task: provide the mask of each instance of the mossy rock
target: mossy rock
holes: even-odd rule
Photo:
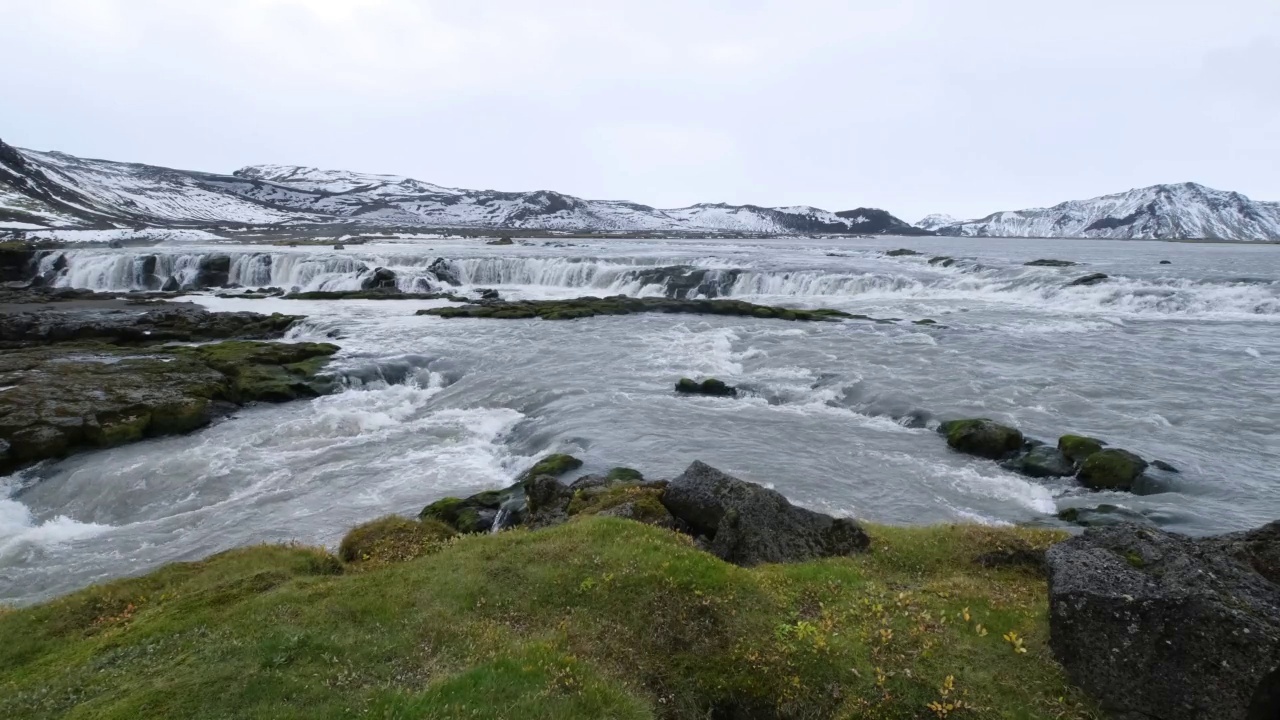
[[[643,481],[643,476],[640,471],[627,467],[613,467],[606,475],[606,480],[620,482],[625,482],[634,483]]]
[[[568,506],[569,517],[596,515],[622,517],[644,523],[666,527],[673,527],[676,521],[661,501],[665,484],[622,483],[588,492],[580,491],[575,493]]]
[[[953,449],[968,454],[994,460],[1002,459],[1020,450],[1024,442],[1023,434],[1018,429],[996,423],[988,418],[954,420],[943,423],[938,431],[946,437],[948,445]]]
[[[1148,466],[1147,462],[1135,454],[1122,449],[1106,449],[1089,455],[1081,466],[1078,478],[1085,486],[1095,490],[1114,490],[1127,491],[1132,490],[1134,485]]]
[[[1104,444],[1100,441],[1090,437],[1068,434],[1060,437],[1058,441],[1058,449],[1072,462],[1078,466],[1089,456],[1102,450]]]
[[[889,257],[916,256],[923,254],[914,250],[903,248],[886,251],[885,255]]]
[[[522,476],[527,478],[542,475],[557,477],[581,467],[583,463],[580,459],[568,454],[554,454],[541,459]]]
[[[381,564],[407,561],[430,553],[442,547],[443,543],[457,534],[452,528],[435,519],[415,520],[393,515],[363,524],[349,531],[340,543],[338,556],[344,561],[350,563]]]

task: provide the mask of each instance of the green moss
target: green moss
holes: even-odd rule
[[[973,455],[990,459],[1000,459],[1020,449],[1025,441],[1022,433],[1016,429],[996,423],[985,418],[955,420],[942,423],[938,431],[946,437],[949,446],[958,451]]]
[[[140,440],[144,438],[152,421],[152,413],[141,410],[135,413],[127,414],[119,414],[113,413],[97,417],[98,427],[90,439],[100,447],[112,447]]]
[[[670,513],[660,501],[664,490],[662,486],[630,484],[620,484],[590,493],[580,491],[575,494],[568,507],[569,516],[584,515],[595,515],[630,503],[634,509],[631,519],[650,524],[660,524],[671,519]]]
[[[1098,711],[1070,685],[1049,651],[1045,580],[1016,569],[976,567],[973,558],[1016,542],[1042,548],[1062,535],[1025,530],[950,526],[911,529],[870,527],[873,551],[852,557],[746,569],[723,563],[674,532],[611,518],[583,517],[555,528],[459,538],[422,557],[343,574],[338,560],[316,549],[266,546],[249,548],[82,591],[54,602],[0,614],[0,718],[248,717],[299,718],[377,717],[703,720],[710,717],[839,718],[928,718],[948,676],[973,717],[1084,720]],[[1022,637],[1026,653],[1014,653],[1001,635],[1011,631]]]
[[[583,462],[574,456],[566,454],[553,454],[539,461],[525,473],[524,477],[530,478],[542,475],[548,475],[557,477],[582,466]]]
[[[452,526],[456,526],[459,512],[464,504],[464,499],[453,497],[447,497],[427,505],[419,514],[419,519],[434,519]]]
[[[1129,565],[1135,568],[1141,569],[1145,566],[1145,562],[1140,554],[1134,551],[1130,551],[1125,554],[1125,558]]]
[[[643,476],[640,471],[627,467],[614,467],[606,475],[606,480],[621,482],[639,482],[643,480]]]
[[[1069,460],[1078,465],[1091,455],[1102,450],[1102,443],[1094,438],[1068,434],[1060,437],[1058,441],[1058,448]]]
[[[381,564],[410,560],[440,549],[444,542],[456,535],[454,529],[434,519],[414,520],[394,515],[381,518],[359,526],[348,532],[341,542],[339,548],[339,557],[348,563]]]

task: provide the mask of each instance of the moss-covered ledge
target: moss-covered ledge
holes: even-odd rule
[[[58,458],[87,449],[112,447],[146,438],[183,433],[202,427],[233,407],[255,401],[278,402],[321,395],[334,389],[321,370],[338,347],[327,343],[282,343],[251,341],[230,341],[200,346],[162,346],[134,349],[101,343],[65,343],[0,351],[0,414],[0,472],[7,473],[42,460]]]
[[[590,297],[561,300],[493,301],[459,307],[444,307],[419,310],[416,314],[452,318],[477,318],[567,320],[602,315],[624,315],[638,313],[700,314],[738,316],[795,321],[834,321],[852,319],[880,322],[897,322],[897,319],[880,319],[826,308],[806,309],[759,305],[739,300],[719,299],[639,298],[619,295],[602,298]]]

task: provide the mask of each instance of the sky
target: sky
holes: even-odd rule
[[[0,0],[6,60],[0,75],[0,139],[24,148],[214,172],[269,162],[402,175],[447,186],[507,190],[550,189],[594,199],[626,199],[664,208],[707,202],[883,208],[911,222],[936,211],[966,218],[1168,182],[1192,181],[1266,200],[1280,200],[1280,5],[1276,0],[788,0],[541,0],[535,3],[499,0]]]

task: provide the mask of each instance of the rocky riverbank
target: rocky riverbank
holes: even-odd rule
[[[584,475],[576,457],[546,456],[504,489],[432,502],[417,519],[389,516],[352,529],[334,554],[316,547],[258,546],[88,589],[46,604],[0,615],[0,714],[49,719],[89,708],[107,716],[142,708],[157,716],[281,716],[304,706],[311,715],[376,714],[428,717],[703,718],[1016,717],[1248,720],[1275,717],[1280,616],[1280,533],[1276,527],[1198,540],[1126,524],[1070,538],[1052,531],[971,526],[900,528],[870,526],[796,507],[778,493],[696,462],[675,479],[651,480],[630,467]]]
[[[832,309],[801,309],[759,305],[739,300],[709,299],[639,298],[619,295],[602,298],[588,297],[565,300],[494,301],[456,307],[448,307],[419,310],[416,314],[452,318],[468,317],[474,318],[567,320],[604,315],[623,315],[635,313],[666,313],[726,315],[797,321],[834,321],[846,319],[868,320],[878,322],[897,322],[897,319],[879,319]]]

